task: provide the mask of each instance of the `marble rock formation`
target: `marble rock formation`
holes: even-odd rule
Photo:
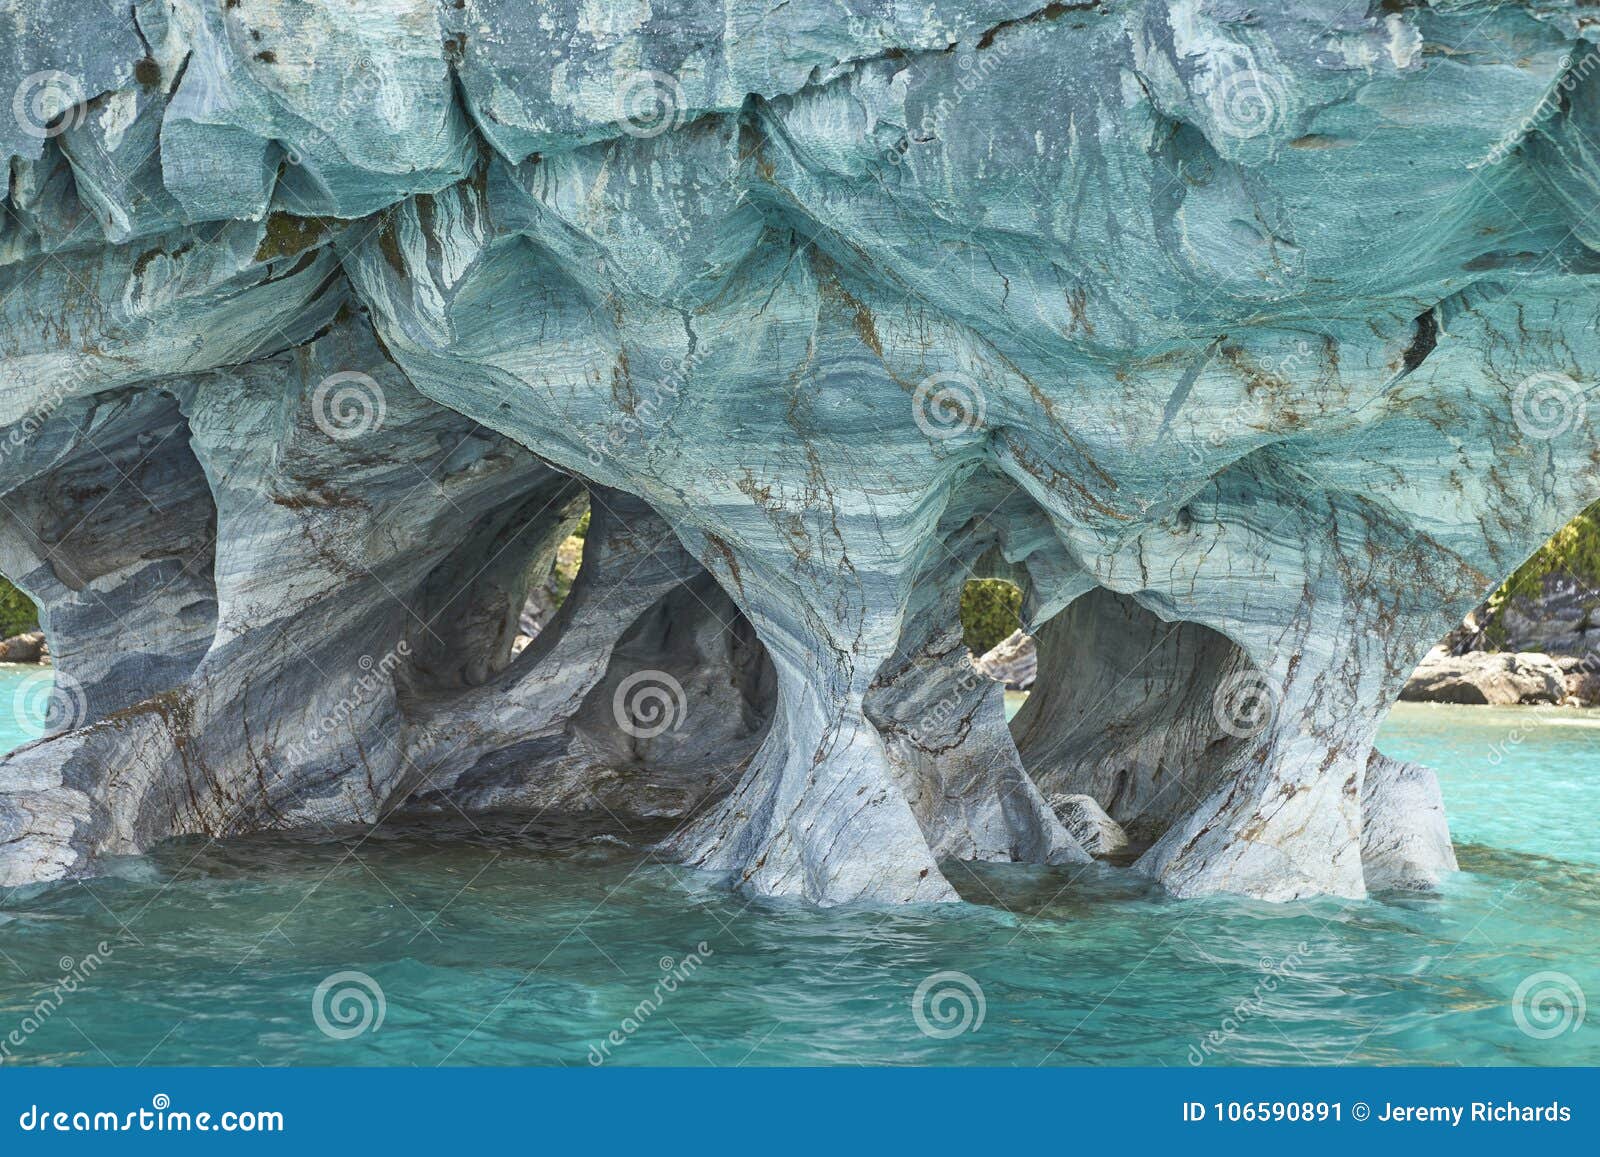
[[[1373,756],[1373,734],[1419,657],[1600,488],[1600,443],[1584,407],[1598,372],[1600,74],[1591,9],[1576,0],[1353,4],[1338,0],[927,0],[757,6],[321,0],[0,0],[7,186],[0,245],[0,569],[39,599],[59,674],[46,737],[0,761],[0,883],[57,879],[174,834],[378,821],[391,808],[559,807],[677,817],[660,851],[754,891],[822,902],[952,900],[941,859],[1086,860],[1046,798],[1087,794],[1144,849],[1135,866],[1181,896],[1223,891],[1276,900],[1427,882],[1452,860],[1428,772]],[[974,575],[1015,581],[1040,652],[1036,693],[1012,731],[954,627],[961,584]],[[513,657],[519,610],[586,501],[596,514],[572,603]]]
[[[1125,849],[1129,843],[1128,837],[1120,825],[1108,815],[1092,797],[1081,794],[1052,796],[1049,801],[1053,809],[1071,834],[1085,850],[1095,857],[1109,856]]]

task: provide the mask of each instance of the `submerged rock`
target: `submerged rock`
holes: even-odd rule
[[[1441,647],[1430,652],[1412,674],[1401,693],[1402,699],[1411,701],[1486,705],[1551,704],[1561,702],[1567,695],[1567,679],[1562,667],[1548,655],[1532,653],[1469,652],[1462,655],[1451,655]]]
[[[1369,760],[1362,791],[1364,820],[1361,855],[1367,886],[1375,890],[1428,890],[1438,884],[1445,874],[1458,869],[1436,775],[1431,769],[1374,752]]]
[[[939,858],[1083,860],[1044,794],[1087,794],[1148,847],[1137,866],[1180,896],[1227,890],[1267,899],[1366,892],[1372,736],[1420,656],[1600,488],[1600,456],[1585,406],[1600,369],[1594,200],[1600,80],[1582,3],[1347,6],[1342,0],[1058,5],[992,0],[746,10],[688,2],[667,18],[598,20],[575,5],[247,3],[68,1],[0,9],[9,180],[0,246],[0,568],[37,599],[61,675],[46,738],[0,761],[0,881],[55,879],[171,835],[376,821],[393,808],[616,806],[683,819],[659,850],[757,892],[833,902],[953,900]],[[1040,674],[1011,739],[999,689],[971,665],[955,626],[961,584],[974,574],[1017,583]],[[567,604],[514,659],[519,613],[585,501],[611,510]]]

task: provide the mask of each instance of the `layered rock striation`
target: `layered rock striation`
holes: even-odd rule
[[[0,883],[58,879],[172,835],[375,821],[394,808],[559,807],[679,818],[661,851],[759,892],[824,902],[951,900],[941,859],[1087,860],[1048,799],[1087,796],[1145,850],[1135,865],[1181,896],[1224,891],[1277,900],[1425,883],[1454,863],[1429,772],[1373,756],[1373,733],[1419,658],[1540,542],[1600,492],[1600,447],[1584,409],[1596,372],[1600,77],[1589,10],[1575,2],[1393,4],[948,0],[730,8],[703,2],[625,6],[393,3],[10,0],[0,19],[9,179],[0,244],[0,568],[39,601],[59,676],[48,736],[0,761]],[[973,576],[1015,581],[1040,650],[1037,689],[1011,735],[997,685],[972,668],[956,623],[961,584]],[[513,655],[519,611],[586,503],[592,527],[574,594],[528,649]]]

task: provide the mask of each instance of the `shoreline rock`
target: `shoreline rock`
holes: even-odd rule
[[[1562,671],[1565,688],[1565,695],[1562,701],[1563,706],[1591,707],[1600,705],[1600,660],[1600,656],[1557,655],[1552,657]]]
[[[1445,643],[1429,652],[1413,673],[1399,697],[1402,701],[1470,705],[1553,705],[1588,708],[1600,706],[1600,652],[1587,655],[1554,655],[1537,652],[1511,652],[1471,651],[1452,655]],[[1008,690],[1030,691],[1037,675],[1037,655],[1033,638],[1018,631],[972,662],[987,677],[1003,682]]]
[[[1037,672],[1037,653],[1033,637],[1018,629],[983,655],[973,658],[974,665],[987,677],[1003,682],[1008,690],[1025,691],[1033,687]]]
[[[1429,767],[1388,757],[1374,750],[1363,779],[1362,863],[1369,890],[1427,891],[1437,886],[1444,876],[1458,869],[1436,773]]]
[[[1400,695],[1401,701],[1414,701],[1480,705],[1553,704],[1561,702],[1568,692],[1562,668],[1548,655],[1532,652],[1471,652],[1461,655],[1451,655],[1442,647],[1437,647],[1424,658],[1410,677]]]
[[[0,641],[0,662],[15,663],[36,663],[48,665],[50,661],[48,644],[43,630],[32,630]]]

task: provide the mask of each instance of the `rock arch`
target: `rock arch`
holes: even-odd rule
[[[98,700],[132,704],[0,761],[0,879],[47,879],[172,833],[355,819],[434,798],[408,747],[408,709],[439,717],[546,664],[561,646],[513,661],[504,638],[526,559],[471,574],[506,535],[545,524],[527,506],[541,486],[630,496],[681,546],[679,584],[731,600],[772,665],[772,721],[738,780],[668,847],[754,891],[826,902],[949,900],[940,854],[1054,856],[1064,846],[995,728],[991,694],[963,692],[938,752],[907,739],[924,689],[962,679],[947,610],[971,536],[1028,579],[1030,623],[1043,624],[1094,590],[1231,641],[1281,698],[1277,722],[1225,755],[1140,861],[1176,895],[1361,896],[1381,856],[1413,857],[1428,841],[1386,822],[1423,780],[1371,758],[1371,737],[1411,664],[1497,580],[1600,490],[1589,394],[1600,377],[1591,134],[1600,96],[1577,4],[1477,9],[1419,6],[1342,18],[1338,52],[1322,51],[1328,16],[1316,4],[1199,12],[1179,27],[1156,0],[1044,19],[953,4],[884,10],[842,31],[795,4],[746,29],[712,18],[685,40],[493,13],[365,13],[309,2],[297,31],[317,52],[276,52],[248,6],[69,3],[70,19],[6,24],[19,79],[54,68],[62,27],[82,39],[82,102],[37,124],[0,125],[9,176],[0,258],[0,425],[139,393],[174,397],[215,509],[214,628],[203,611],[143,661],[101,671],[81,652]],[[604,685],[647,643],[678,654],[657,613],[667,585],[594,645],[573,712],[603,722]],[[654,132],[618,120],[614,90],[645,59],[680,75],[681,116]],[[306,417],[330,378],[379,386],[384,420],[340,438]],[[1237,124],[1224,97],[1247,57],[1277,99],[1262,124]],[[0,460],[0,491],[28,485],[30,456],[72,439],[64,426]],[[428,624],[459,575],[471,589],[458,640]],[[464,791],[513,789],[486,749]],[[74,603],[33,579],[64,624]],[[370,60],[370,84],[347,84],[351,56]],[[742,669],[754,644],[706,659]],[[563,723],[564,753],[586,740]],[[174,490],[194,482],[174,457]]]
[[[53,698],[49,729],[57,731],[90,723],[183,681],[201,660],[216,630],[216,603],[212,569],[217,517],[204,476],[191,449],[188,425],[173,396],[159,390],[123,390],[107,396],[70,402],[51,414],[32,416],[7,432],[12,453],[0,499],[0,567],[37,605],[63,691]]]

